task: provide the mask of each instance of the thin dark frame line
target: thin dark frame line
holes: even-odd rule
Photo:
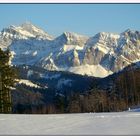
[[[79,2],[73,3],[70,2],[66,3],[65,2],[63,3],[64,2],[60,3],[62,2],[58,3],[59,2],[54,3],[50,2],[52,3],[42,2],[37,2],[39,3],[35,2],[31,2],[27,3],[28,2],[23,3],[25,2],[19,3],[20,2],[15,2],[11,3],[13,2],[5,3],[0,2],[0,4],[77,4],[75,5],[80,4],[106,4],[104,5],[109,4],[115,4],[113,5],[118,4],[123,4],[121,5],[126,4],[140,4],[140,2],[135,2],[137,3],[131,2],[133,3],[130,2],[126,3],[128,2],[124,3],[126,2],[120,3],[121,2],[117,3],[118,2],[114,3],[109,3],[111,2],[103,3],[93,3],[95,2],[91,3],[86,2],[88,3],[81,3],[83,2],[79,3],[81,2],[77,3]]]

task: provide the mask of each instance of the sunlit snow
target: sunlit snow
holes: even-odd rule
[[[18,83],[20,84],[24,84],[31,87],[40,88],[40,86],[39,86],[36,84],[35,84],[28,80],[22,79],[20,79]]]
[[[18,115],[12,114],[14,115],[2,114],[0,116],[0,135],[140,135],[140,113],[138,112],[123,112],[119,113],[94,113],[74,114],[65,114],[45,115]]]
[[[87,75],[86,74],[91,76],[100,77],[106,77],[104,76],[109,75],[113,73],[110,71],[108,71],[100,65],[89,65],[87,64],[85,65],[74,67],[69,68],[68,71],[83,75]]]

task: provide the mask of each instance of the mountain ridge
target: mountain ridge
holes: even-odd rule
[[[12,26],[3,29],[0,33],[0,48],[4,49],[9,48],[13,52],[13,56],[12,63],[14,65],[24,65],[22,64],[39,66],[48,70],[55,70],[59,71],[60,70],[73,72],[79,74],[85,75],[86,74],[91,76],[100,77],[105,77],[113,73],[121,70],[132,63],[136,62],[140,60],[140,31],[134,31],[129,29],[119,34],[105,32],[101,32],[91,37],[89,37],[72,32],[63,32],[59,37],[53,37],[45,31],[29,22],[26,22],[19,26]],[[102,74],[98,74],[98,70],[100,73]]]

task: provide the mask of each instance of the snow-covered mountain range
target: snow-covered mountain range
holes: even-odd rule
[[[68,71],[83,75],[85,74],[97,77],[105,77],[113,73],[121,70],[125,67],[132,63],[140,61],[140,31],[127,30],[120,34],[109,33],[101,32],[92,37],[88,37],[71,32],[65,32],[61,35],[55,38],[50,35],[46,32],[30,23],[31,22],[27,22],[19,26],[12,26],[3,29],[0,33],[0,48],[4,49],[9,48],[12,54],[12,65],[23,65],[21,64],[29,65],[33,65],[50,70],[64,71]]]

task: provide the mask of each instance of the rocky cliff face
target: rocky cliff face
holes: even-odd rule
[[[91,75],[97,77],[104,77],[110,74],[121,70],[130,64],[135,62],[140,61],[140,32],[138,31],[127,30],[120,34],[107,33],[103,32],[99,33],[92,37],[89,37],[70,32],[65,32],[60,36],[55,38],[50,35],[46,32],[28,22],[18,26],[11,26],[2,30],[0,33],[0,48],[4,49],[9,48],[11,51],[13,56],[12,63],[14,65],[21,65],[23,64],[41,67],[50,70],[58,70],[69,71],[80,74],[85,75],[83,74]]]

